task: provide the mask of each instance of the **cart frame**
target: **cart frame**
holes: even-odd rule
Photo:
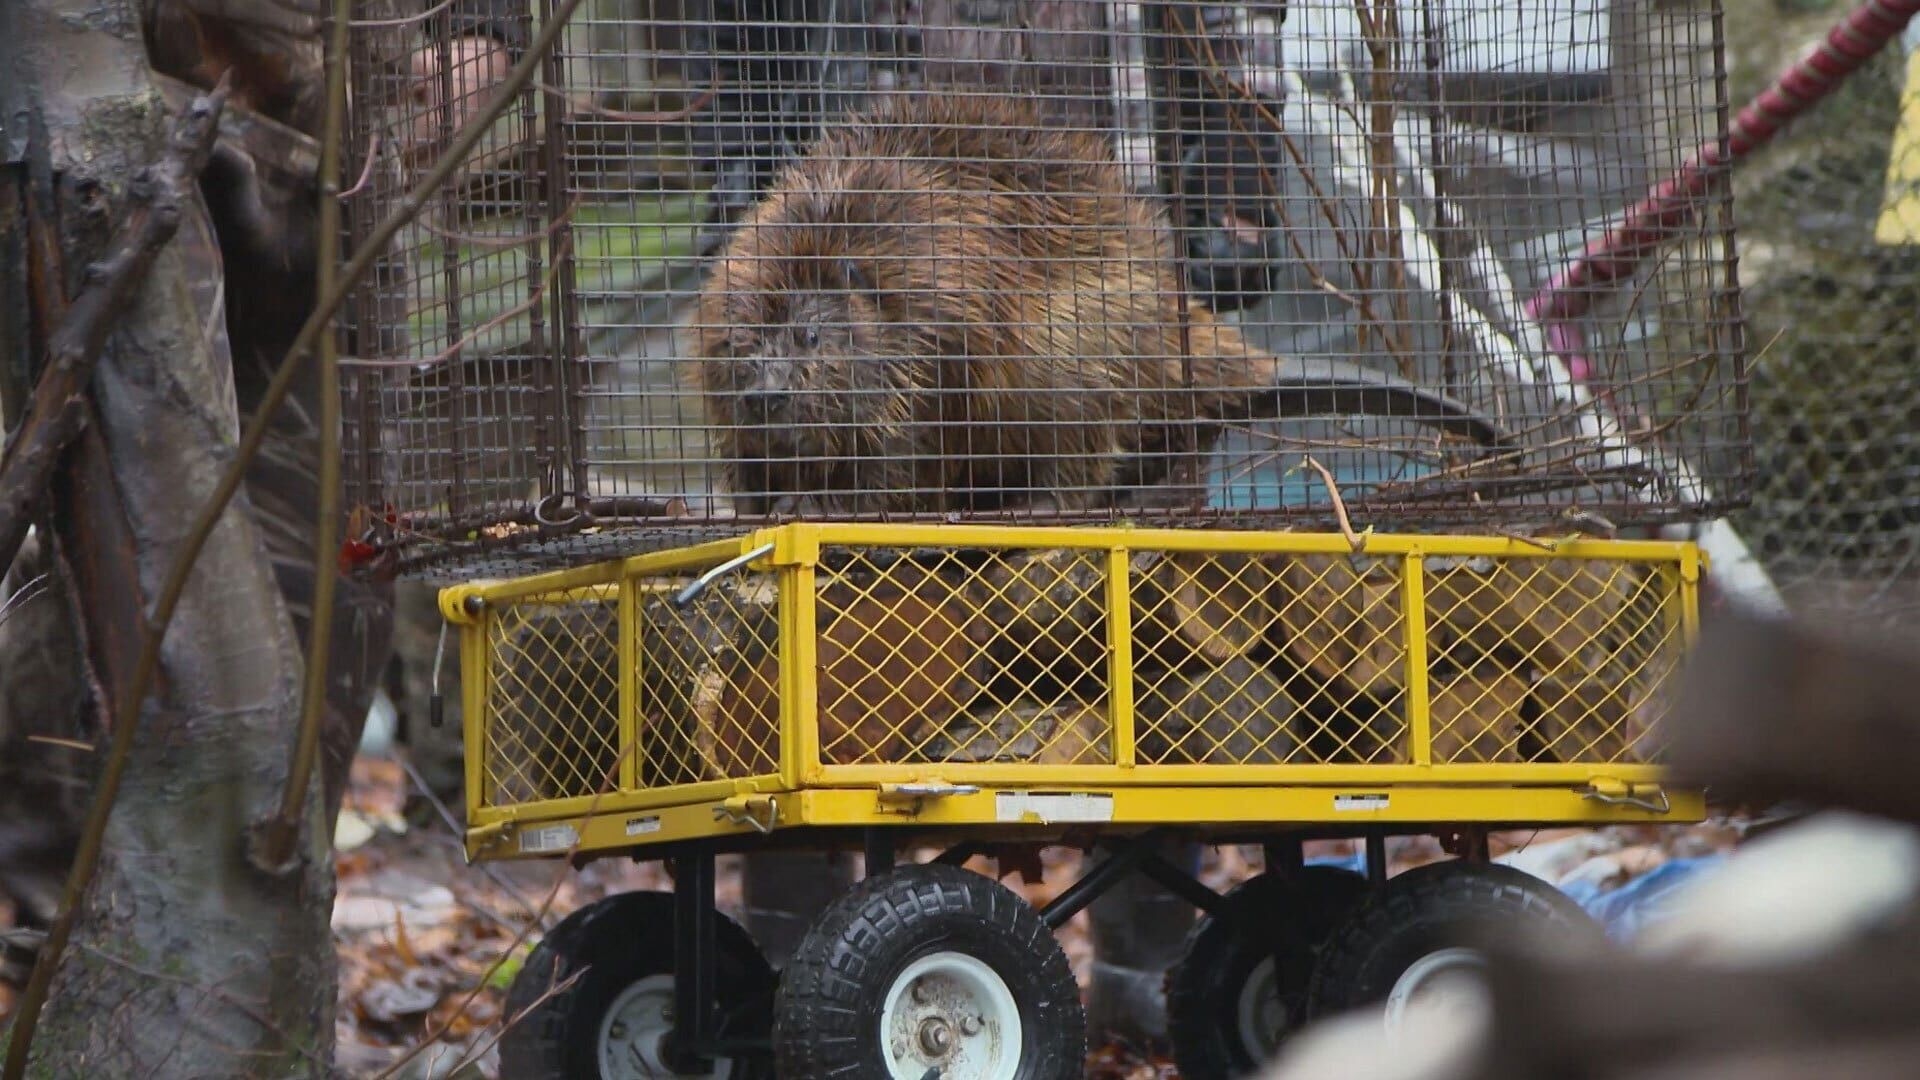
[[[1589,560],[1598,565],[1633,564],[1662,577],[1666,625],[1685,648],[1697,634],[1702,553],[1688,542],[1433,535],[1368,535],[1166,529],[792,524],[702,544],[506,581],[477,581],[442,590],[442,613],[459,628],[464,696],[467,784],[468,856],[475,859],[624,851],[688,841],[735,842],[789,829],[840,830],[903,825],[938,832],[1032,835],[1070,827],[1132,830],[1161,825],[1243,834],[1303,828],[1354,835],[1370,828],[1438,823],[1585,824],[1700,821],[1705,815],[1700,792],[1668,790],[1659,764],[1618,761],[1459,763],[1434,760],[1429,692],[1427,577],[1436,561]],[[817,681],[815,588],[824,549],[1060,550],[1104,556],[1110,761],[1098,764],[987,762],[833,764],[822,760]],[[1236,555],[1387,557],[1399,567],[1399,634],[1404,637],[1406,745],[1403,763],[1148,764],[1136,757],[1129,553],[1143,550]],[[618,605],[617,746],[633,748],[641,725],[640,596],[678,588],[679,603],[732,571],[769,574],[779,584],[778,731],[769,768],[759,774],[648,787],[640,782],[634,753],[623,750],[610,791],[501,805],[489,796],[490,709],[497,675],[488,637],[489,620],[511,605],[596,599]]]

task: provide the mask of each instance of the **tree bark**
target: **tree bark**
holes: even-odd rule
[[[238,498],[221,519],[180,606],[162,655],[160,686],[139,715],[142,725],[106,835],[101,862],[33,1046],[31,1076],[324,1076],[333,1036],[332,959],[328,929],[332,871],[318,793],[311,801],[302,863],[277,879],[251,871],[244,854],[244,828],[274,809],[298,718],[300,656],[293,627],[250,504]],[[238,435],[233,371],[216,332],[224,311],[207,283],[221,280],[209,226],[197,201],[180,237],[160,254],[103,355],[92,386],[91,417],[54,493],[54,535],[70,567],[95,683],[111,705],[133,663],[145,614],[190,519],[212,489]],[[100,254],[131,175],[159,152],[168,120],[148,67],[134,0],[8,0],[0,38],[5,116],[29,121],[8,133],[30,176],[29,216],[53,226],[58,257],[34,264],[50,304],[74,293],[88,263]],[[41,305],[32,341],[41,349],[54,314]]]

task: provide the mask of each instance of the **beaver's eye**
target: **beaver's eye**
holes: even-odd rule
[[[803,345],[808,348],[814,348],[819,345],[820,337],[820,331],[818,325],[808,325],[802,329],[800,335]]]

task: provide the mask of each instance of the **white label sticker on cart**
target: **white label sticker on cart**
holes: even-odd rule
[[[626,836],[631,837],[657,832],[662,828],[661,822],[658,816],[647,816],[627,819],[624,829]]]
[[[1389,796],[1383,793],[1378,794],[1335,794],[1334,799],[1334,810],[1338,812],[1375,812],[1387,810],[1389,803]]]
[[[1111,795],[1086,793],[1062,793],[1046,794],[1026,792],[998,792],[996,796],[996,820],[1003,822],[1018,822],[1036,820],[1042,823],[1073,822],[1110,822],[1113,817],[1113,799]]]
[[[578,838],[578,831],[571,825],[562,824],[524,830],[519,833],[519,850],[524,853],[540,853],[571,848]]]

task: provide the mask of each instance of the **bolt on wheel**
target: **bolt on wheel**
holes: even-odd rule
[[[890,1076],[899,1080],[920,1080],[936,1067],[942,1079],[976,1080],[1014,1076],[1022,1045],[1019,1008],[1004,980],[985,963],[959,952],[943,951],[916,959],[894,979],[882,1011],[881,1026]]]

